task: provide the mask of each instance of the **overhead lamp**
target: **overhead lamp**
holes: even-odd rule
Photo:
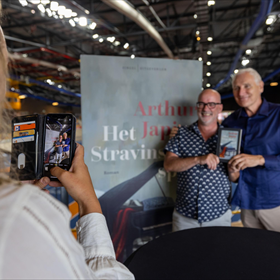
[[[194,14],[193,16],[196,20],[197,18],[197,14]]]
[[[36,7],[43,13],[45,13],[45,8],[43,4],[40,4]]]
[[[209,0],[208,2],[208,6],[210,6],[215,5],[215,1],[213,0]]]
[[[27,96],[28,95],[19,95],[19,99],[25,99]]]
[[[75,21],[72,19],[70,19],[69,22],[72,27],[75,27],[76,25]]]
[[[211,74],[212,73],[208,72],[207,71],[206,76],[210,77],[208,76],[211,76]]]
[[[123,47],[125,48],[123,49],[127,49],[129,47],[129,43],[125,43]]]
[[[58,19],[58,15],[55,14],[53,17],[56,19]]]
[[[93,30],[95,29],[97,24],[94,22],[92,22],[89,26],[90,29]]]
[[[64,17],[67,18],[71,18],[72,16],[72,10],[70,9],[66,9],[64,12]]]
[[[87,10],[85,10],[86,15],[87,14],[89,14],[91,13]]]
[[[245,65],[249,64],[250,60],[249,62],[249,59],[246,58],[242,60],[241,63],[243,66],[247,66]]]
[[[28,4],[26,0],[19,0],[20,4],[23,6],[27,6]]]
[[[60,104],[57,102],[53,102],[52,105],[54,106],[58,106]]]
[[[202,39],[199,37],[200,36],[196,37],[197,41],[200,41]]]
[[[53,0],[50,4],[50,9],[53,11],[57,11],[58,9],[59,3],[54,1]]]
[[[208,83],[207,82],[206,87],[210,87],[211,85],[212,84]]]
[[[100,38],[99,41],[101,43],[105,40],[102,38]]]
[[[270,25],[276,21],[276,15],[272,14],[274,15],[269,15],[266,21],[266,24],[269,25]]]
[[[85,17],[80,17],[79,20],[79,25],[82,26],[86,26],[87,24],[87,18]]]
[[[211,64],[211,62],[209,61],[206,63],[209,67]]]
[[[35,5],[36,5],[40,4],[40,0],[29,0],[29,2]]]
[[[202,61],[202,57],[199,57],[198,60],[201,61]]]
[[[57,11],[58,15],[62,15],[62,17],[65,13],[66,7],[64,6],[58,6],[58,10]]]
[[[271,81],[270,86],[278,86],[278,82],[272,82]]]
[[[135,55],[133,53],[131,56],[131,59],[134,59],[135,57]]]
[[[33,8],[31,11],[32,14],[35,14],[35,10]]]
[[[94,39],[96,39],[100,36],[98,34],[94,34],[92,37]]]
[[[240,71],[237,69],[235,69],[234,72],[236,74]]]
[[[62,85],[58,85],[58,88],[62,88]]]
[[[79,18],[77,17],[75,17],[74,20],[75,22],[79,22]]]
[[[213,41],[213,38],[212,37],[208,37],[207,40],[209,41]]]
[[[63,15],[60,15],[59,18],[62,19],[63,19]]]
[[[41,0],[41,3],[44,5],[46,5],[50,3],[50,0]]]
[[[46,82],[50,84],[53,82],[49,79],[47,79]]]
[[[247,49],[245,53],[248,55],[250,55],[252,51],[250,50],[252,49]]]
[[[46,11],[49,17],[53,17],[51,16],[53,15],[50,9],[48,8],[47,7]]]
[[[199,35],[200,33],[201,32],[197,30],[196,33],[196,35]]]
[[[26,54],[22,54],[22,58],[23,57],[25,58],[29,56]]]
[[[115,37],[114,36],[112,37],[107,37],[107,41],[111,42],[112,44],[115,40]]]
[[[72,12],[71,16],[74,17],[78,16],[77,15],[77,13],[76,12]]]
[[[120,42],[119,41],[115,41],[113,44],[116,46],[119,46],[120,44]]]
[[[211,50],[207,51],[207,55],[211,55],[213,53],[210,51]]]

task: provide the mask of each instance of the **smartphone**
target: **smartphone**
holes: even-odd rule
[[[58,179],[50,174],[50,169],[56,166],[68,171],[70,169],[75,149],[76,118],[71,114],[47,114],[45,121],[45,137],[44,141],[43,172],[43,176],[48,176],[52,180],[56,180]]]
[[[14,118],[12,122],[12,145],[11,168],[11,174],[13,174],[13,177],[19,180],[30,180],[35,179],[38,172],[38,155],[39,143],[38,120],[38,115],[28,115],[30,116],[18,117]]]

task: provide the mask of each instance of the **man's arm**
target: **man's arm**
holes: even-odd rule
[[[238,171],[243,170],[250,167],[263,166],[265,165],[265,158],[261,155],[240,154],[239,154],[235,156],[228,162],[228,163],[231,169],[235,170],[235,172]]]
[[[207,164],[208,168],[214,170],[217,168],[217,164],[219,163],[219,159],[216,155],[212,154],[210,154],[202,156],[188,157],[184,158],[180,158],[174,153],[168,151],[166,154],[164,162],[164,167],[167,172],[182,172],[187,170],[198,164],[202,165]]]

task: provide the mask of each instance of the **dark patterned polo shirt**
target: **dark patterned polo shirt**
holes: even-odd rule
[[[176,210],[181,214],[190,218],[197,219],[199,223],[210,221],[218,218],[224,214],[229,208],[229,204],[228,200],[231,192],[231,186],[227,174],[226,164],[220,162],[217,166],[216,170],[212,170],[208,169],[207,165],[201,165],[199,164],[185,171],[177,173],[178,179],[176,206]],[[205,142],[198,128],[197,122],[189,126],[182,126],[179,130],[176,136],[169,140],[165,148],[165,152],[169,151],[175,154],[180,158],[184,158],[198,156],[206,155],[210,153],[216,154],[216,148],[218,137],[217,133]]]

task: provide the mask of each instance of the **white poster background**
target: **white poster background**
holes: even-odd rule
[[[198,96],[201,91],[202,79],[202,63],[198,61],[142,58],[96,56],[82,55],[81,60],[81,73],[83,144],[85,148],[85,161],[88,166],[94,186],[99,196],[115,186],[139,174],[151,165],[154,161],[163,160],[163,156],[159,151],[163,149],[168,140],[167,134],[167,125],[171,128],[174,124],[190,124],[197,119],[195,105]],[[151,179],[138,191],[131,198],[141,201],[147,198],[162,196],[162,193],[155,179]],[[170,176],[158,176],[159,182],[166,196],[174,196],[175,188],[170,188]],[[149,151],[153,149],[157,150],[157,159],[147,159]],[[123,161],[117,153],[121,153],[125,157],[123,150],[127,150],[129,159]],[[166,100],[174,108],[175,112],[173,117],[171,107],[166,114]],[[113,138],[114,125],[117,129],[117,138]],[[147,129],[148,134],[144,139],[145,125]],[[164,139],[161,138],[162,128],[164,126]],[[187,116],[182,115],[186,106]],[[115,155],[113,159],[110,151],[114,151]],[[181,117],[178,111],[179,106],[181,110]],[[159,135],[155,135],[156,131],[157,126]],[[107,148],[107,156],[103,153]],[[134,159],[136,153],[138,158]],[[150,151],[152,155],[154,151]]]

